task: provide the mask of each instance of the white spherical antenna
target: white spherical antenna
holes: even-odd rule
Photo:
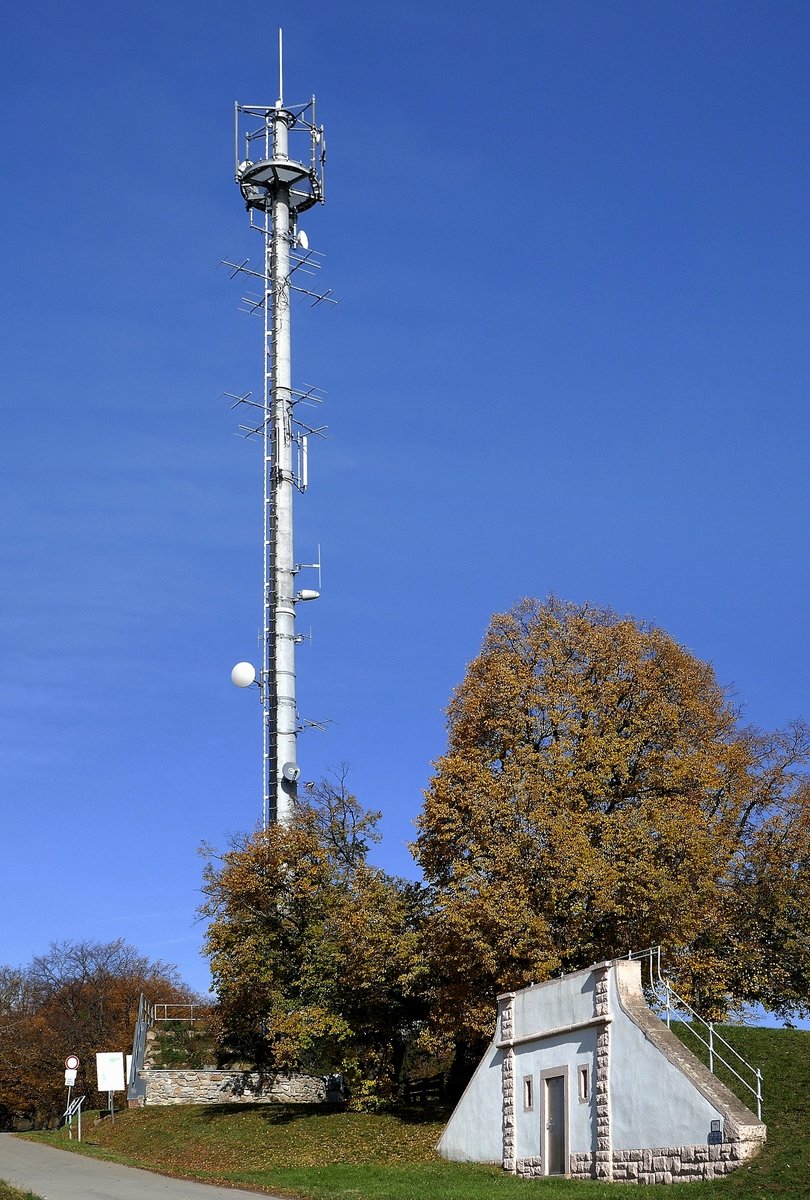
[[[305,230],[299,230],[297,234],[297,241],[300,247],[306,251],[309,249],[309,240]]]
[[[256,672],[254,666],[248,662],[243,661],[236,664],[233,668],[231,674],[231,679],[234,685],[241,688],[248,687],[256,681]]]

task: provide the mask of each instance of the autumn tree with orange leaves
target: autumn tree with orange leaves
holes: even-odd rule
[[[434,896],[427,945],[437,986],[432,1025],[436,1038],[472,1053],[491,1034],[496,993],[660,943],[674,984],[706,1016],[719,1016],[735,1005],[758,1001],[781,1012],[808,1010],[810,969],[810,791],[801,773],[810,752],[810,734],[800,721],[770,736],[741,726],[736,710],[710,665],[699,660],[661,630],[600,608],[551,600],[526,600],[492,620],[483,645],[449,706],[449,742],[427,790],[414,851]]]
[[[120,938],[111,942],[69,941],[53,943],[47,953],[37,956],[23,968],[0,966],[0,1130],[22,1119],[37,1126],[55,1121],[63,1111],[66,1094],[64,1084],[64,1057],[75,1053],[81,1059],[77,1086],[92,1105],[102,1103],[95,1089],[95,1053],[102,1051],[128,1051],[131,1047],[141,991],[151,999],[172,1002],[198,999],[181,981],[174,966],[150,960]]]
[[[367,862],[368,846],[379,839],[376,827],[380,813],[366,811],[346,788],[345,773],[302,794],[290,821],[239,839],[223,855],[207,849],[202,914],[210,919],[206,942],[223,1030],[220,1058],[223,1064],[239,1063],[264,1070],[344,1074],[354,1107],[376,1107],[396,1094],[406,1053],[425,1014],[426,971],[421,931],[426,896],[420,885],[390,876]]]

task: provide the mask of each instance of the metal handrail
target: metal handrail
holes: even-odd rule
[[[195,1008],[197,1011],[208,1006],[191,1003],[161,1003],[152,1004],[153,1021],[188,1021],[192,1023],[200,1017],[195,1015]],[[182,1010],[187,1015],[170,1015],[169,1010]]]
[[[719,1061],[756,1099],[757,1117],[761,1120],[762,1102],[762,1074],[760,1069],[752,1066],[715,1028],[714,1023],[703,1018],[678,994],[661,972],[661,945],[628,954],[628,959],[649,961],[650,986],[656,998],[665,1006],[667,1028],[671,1027],[672,1012],[686,1012],[691,1020],[683,1022],[700,1043],[708,1049],[709,1069],[715,1075],[715,1061]],[[743,1077],[723,1056],[717,1048],[718,1041],[754,1077],[754,1083]],[[706,1028],[708,1036],[704,1038],[696,1024]]]

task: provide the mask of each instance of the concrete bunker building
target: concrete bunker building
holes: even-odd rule
[[[641,962],[625,959],[601,963],[561,978],[500,996],[496,1033],[449,1121],[437,1148],[444,1158],[457,1161],[500,1162],[506,1170],[528,1178],[551,1175],[652,1184],[706,1180],[730,1173],[758,1151],[765,1139],[766,1127],[668,1029],[647,1005],[641,985]]]

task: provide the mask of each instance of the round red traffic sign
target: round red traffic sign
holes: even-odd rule
[[[68,1070],[78,1070],[80,1059],[75,1055],[69,1055],[65,1060],[65,1068]]]

